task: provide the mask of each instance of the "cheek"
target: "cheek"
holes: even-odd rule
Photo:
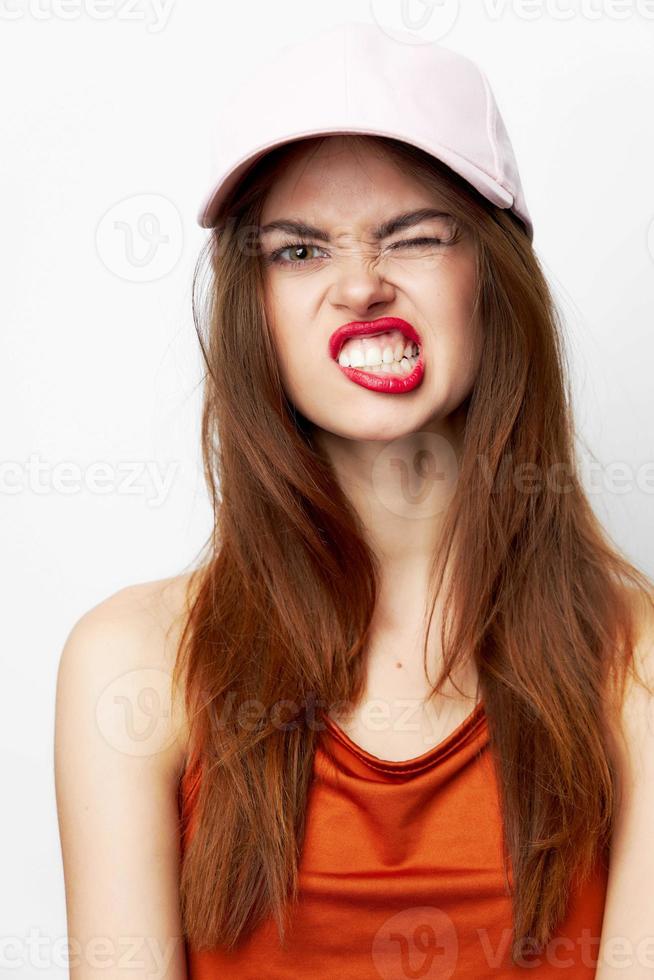
[[[289,339],[287,335],[289,330],[289,318],[288,313],[283,312],[286,308],[282,291],[266,283],[264,287],[264,310],[269,332],[280,364],[286,360],[286,352],[289,345]]]
[[[451,382],[458,388],[467,388],[474,380],[478,370],[483,341],[483,333],[478,313],[474,312],[476,277],[474,264],[469,262],[449,271],[440,281],[433,301],[434,317],[434,354],[436,362],[441,356],[449,366]]]
[[[479,316],[473,313],[474,297],[469,299],[468,295],[461,297],[457,306],[458,316],[454,317],[452,321],[456,328],[449,338],[454,362],[464,384],[468,387],[474,380],[478,372],[483,340],[483,336]]]
[[[449,304],[453,314],[453,319],[459,323],[462,332],[471,335],[475,332],[472,320],[476,288],[476,273],[474,263],[470,257],[457,263],[447,281],[446,290]]]
[[[451,341],[456,347],[459,352],[466,354],[467,358],[474,361],[479,353],[480,341],[480,326],[478,313],[474,312],[475,298],[475,280],[473,276],[467,276],[459,281],[453,283],[448,300],[451,313],[450,322],[456,327],[452,332]]]
[[[285,392],[293,400],[297,393],[296,389],[302,378],[302,369],[306,361],[306,353],[303,349],[303,335],[306,330],[307,321],[290,295],[286,297],[284,289],[267,287],[264,291],[264,308],[272,343],[276,353],[279,370]]]

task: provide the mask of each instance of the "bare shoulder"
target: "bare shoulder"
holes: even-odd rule
[[[138,975],[161,975],[161,963],[166,962],[165,980],[186,980],[185,950],[179,904],[180,830],[178,802],[179,778],[185,761],[186,725],[181,704],[174,703],[172,670],[190,596],[191,574],[122,588],[83,614],[72,626],[61,653],[57,678],[54,753],[56,799],[64,873],[68,934],[80,952],[70,969],[71,980],[91,980],[101,972],[84,954],[93,950],[94,937],[102,936],[116,960],[102,960],[103,976],[115,976],[125,964],[124,936],[130,936],[132,954],[138,958]]]
[[[84,613],[72,626],[61,654],[58,680],[59,696],[72,699],[89,697],[94,703],[98,723],[102,725],[102,718],[114,727],[121,723],[120,709],[125,727],[124,736],[128,741],[132,730],[135,742],[134,751],[146,741],[140,727],[147,725],[152,736],[147,740],[152,754],[169,772],[172,779],[177,777],[184,766],[188,729],[183,700],[172,688],[172,672],[182,631],[194,592],[195,581],[192,572],[172,577],[129,585],[108,596]],[[102,713],[109,703],[119,708],[110,722]]]

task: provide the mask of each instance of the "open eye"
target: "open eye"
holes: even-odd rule
[[[296,255],[295,258],[283,258],[283,253],[288,252],[294,253],[316,249],[322,251],[319,246],[306,242],[287,242],[271,253],[268,258],[268,262],[284,265],[306,265],[315,260],[311,258],[306,258]]]

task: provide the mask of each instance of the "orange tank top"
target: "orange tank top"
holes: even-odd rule
[[[406,761],[383,761],[358,746],[328,716],[314,755],[314,780],[309,793],[305,837],[299,869],[299,899],[283,950],[272,918],[263,921],[237,950],[198,951],[186,946],[189,980],[300,980],[382,980],[529,977],[583,980],[595,977],[607,881],[607,861],[599,861],[592,878],[572,891],[567,918],[543,952],[525,958],[525,968],[510,964],[511,904],[504,882],[501,851],[502,831],[498,789],[491,760],[488,724],[482,701],[446,739],[420,756]],[[182,848],[192,830],[192,808],[199,781],[197,767],[185,771],[181,784]]]

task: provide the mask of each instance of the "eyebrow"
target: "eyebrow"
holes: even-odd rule
[[[430,219],[442,217],[452,217],[449,213],[433,208],[422,208],[422,209],[401,213],[391,218],[372,230],[374,240],[380,240],[390,236],[396,232]],[[327,231],[297,220],[282,218],[266,224],[259,229],[261,235],[277,230],[329,243],[332,239]]]

